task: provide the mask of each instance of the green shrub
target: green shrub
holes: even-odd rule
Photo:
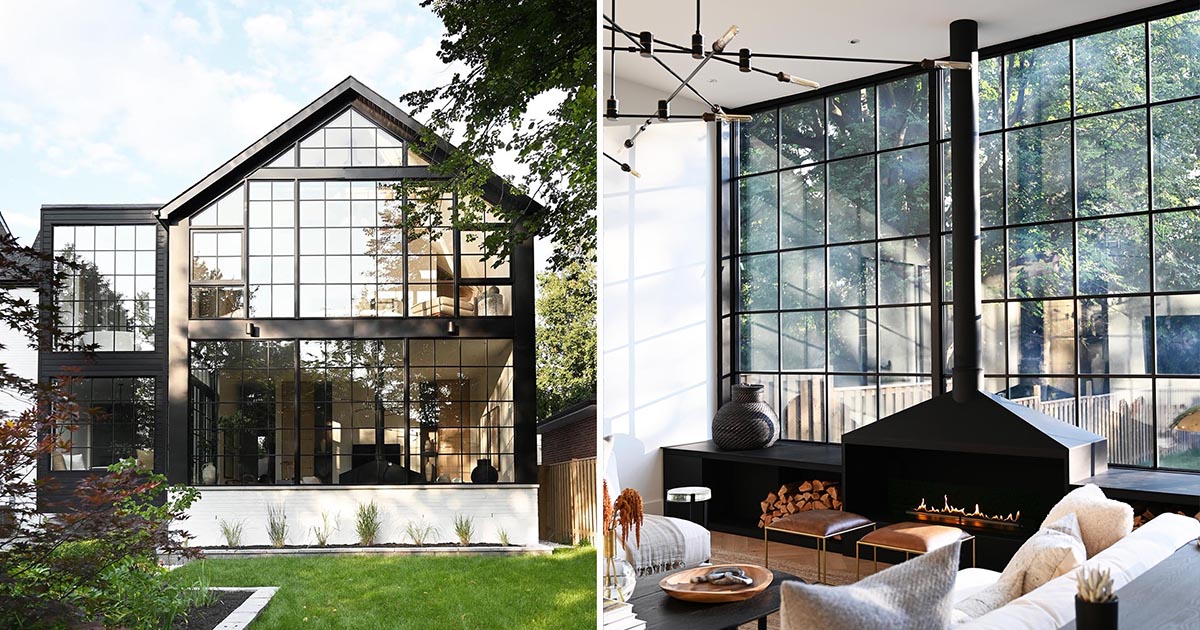
[[[368,546],[375,544],[382,526],[379,508],[373,500],[365,504],[359,504],[357,509],[356,520],[356,530],[361,545]]]
[[[466,515],[456,514],[454,518],[454,527],[455,533],[459,540],[460,546],[466,546],[470,544],[474,533],[474,529],[473,518]]]
[[[502,546],[509,546],[510,542],[508,534],[506,530],[502,527],[497,527],[497,533],[499,541]]]

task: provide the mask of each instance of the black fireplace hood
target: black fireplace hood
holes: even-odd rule
[[[1017,457],[1056,459],[1066,462],[1068,482],[1073,482],[1107,470],[1107,443],[1105,438],[1027,407],[983,391],[974,391],[968,400],[959,402],[950,394],[942,395],[845,434],[842,440],[844,446],[870,446]]]

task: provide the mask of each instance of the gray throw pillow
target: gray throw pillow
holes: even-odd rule
[[[781,625],[784,630],[863,630],[870,629],[911,630],[942,629],[949,624],[952,606],[951,593],[958,570],[961,543],[956,542],[869,576],[851,585],[839,586],[811,585],[788,581],[781,585]]]

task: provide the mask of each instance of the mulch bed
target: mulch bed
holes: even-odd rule
[[[185,619],[176,619],[172,627],[176,630],[211,630],[215,628],[229,615],[248,599],[254,590],[244,591],[213,591],[216,598],[210,606],[189,609]]]
[[[214,551],[228,550],[285,549],[310,549],[333,548],[419,548],[442,547],[464,547],[460,543],[448,542],[430,543],[422,545],[416,545],[409,543],[376,543],[369,546],[358,544],[329,544],[322,547],[315,545],[286,545],[282,547],[276,547],[269,545],[251,545],[235,547],[213,546],[208,548]],[[465,547],[501,547],[505,546],[498,543],[480,543],[467,544]]]

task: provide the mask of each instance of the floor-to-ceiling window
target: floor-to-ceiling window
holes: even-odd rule
[[[1200,434],[1177,428],[1176,420],[1200,401],[1200,294],[1200,125],[1200,12],[1190,12],[994,57],[981,62],[981,132],[985,361],[989,389],[1108,437],[1111,463],[1200,470]],[[951,306],[943,307],[948,341]],[[948,365],[954,349],[947,343],[945,353]],[[952,295],[949,283],[943,297],[948,302]]]
[[[744,380],[760,383],[781,414],[786,439],[837,441],[846,432],[932,396],[930,320],[932,313],[930,263],[930,75],[923,73],[762,112],[739,128],[739,163],[734,186],[736,199],[737,367]]]
[[[192,482],[198,484],[240,485],[285,483],[354,485],[359,484],[459,483],[514,480],[512,341],[503,339],[442,339],[318,340],[305,339],[260,341],[191,341],[189,393],[192,434]]]
[[[1183,418],[1200,400],[1200,123],[1200,12],[1194,11],[985,58],[980,62],[981,208],[983,228],[984,365],[988,389],[1109,437],[1112,463],[1200,470],[1200,437]],[[929,151],[934,145],[943,168],[933,187],[946,193],[931,211],[949,216],[948,120],[928,130],[926,74],[757,113],[740,131],[733,186],[736,198],[733,303],[736,333],[733,373],[764,384],[784,421],[785,438],[837,441],[841,433],[921,400],[932,392],[930,265],[943,261],[941,365],[952,365],[949,221],[940,221],[943,251],[930,252]]]

